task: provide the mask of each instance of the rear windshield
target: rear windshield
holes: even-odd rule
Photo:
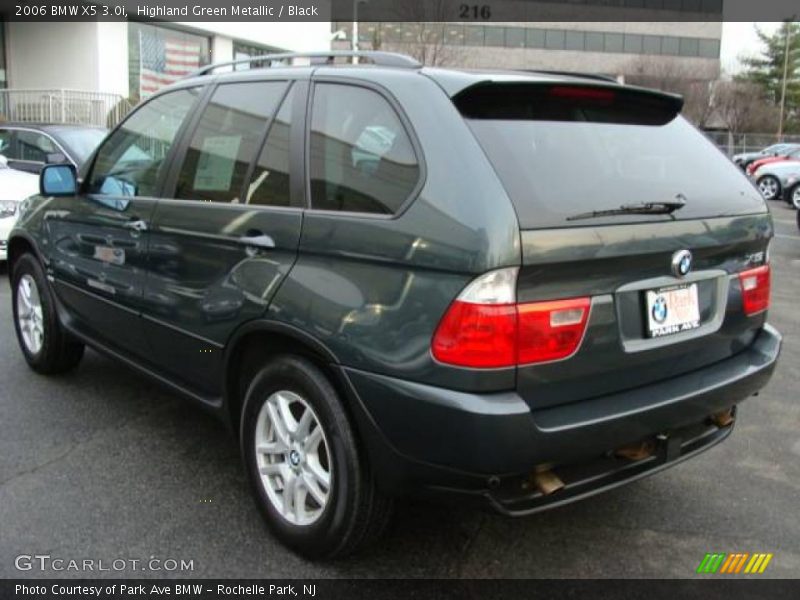
[[[711,142],[677,113],[681,103],[675,99],[652,94],[605,88],[504,84],[469,90],[454,99],[490,160],[514,203],[522,229],[709,217],[764,212],[764,203],[751,183]],[[671,215],[618,215],[587,219],[574,217],[594,211],[615,209],[625,205],[674,201],[677,197],[685,201],[685,206]]]

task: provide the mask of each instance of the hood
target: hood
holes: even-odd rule
[[[0,200],[14,200],[21,201],[28,197],[39,193],[39,176],[6,167],[0,167]]]

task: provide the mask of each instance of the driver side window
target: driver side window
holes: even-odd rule
[[[100,148],[88,184],[88,193],[119,196],[153,196],[156,192],[156,187],[162,167],[181,125],[200,94],[200,87],[170,92],[153,99],[141,107],[110,135]]]

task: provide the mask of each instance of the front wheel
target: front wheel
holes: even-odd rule
[[[391,501],[378,491],[347,414],[337,392],[323,372],[304,358],[286,355],[270,359],[254,377],[246,393],[241,420],[241,440],[243,456],[259,507],[272,531],[286,545],[307,558],[330,558],[351,553],[380,534],[389,518]]]
[[[23,354],[31,369],[43,374],[54,374],[66,372],[77,366],[84,354],[84,346],[70,337],[60,324],[44,273],[37,259],[31,253],[25,253],[13,264],[12,285],[12,306],[16,335]]]
[[[757,187],[765,200],[775,200],[779,195],[781,190],[780,187],[780,182],[773,176],[769,175],[765,175],[757,180]]]
[[[800,183],[794,185],[794,187],[790,189],[788,193],[787,198],[790,204],[800,211]]]

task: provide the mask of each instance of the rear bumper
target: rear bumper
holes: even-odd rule
[[[685,460],[723,440],[731,431],[731,426],[719,428],[708,417],[732,407],[760,390],[771,377],[780,351],[781,337],[775,329],[766,324],[748,349],[727,360],[672,379],[616,394],[534,411],[514,392],[471,394],[424,385],[345,368],[341,371],[380,485],[389,493],[421,492],[453,497],[489,506],[508,514],[524,514],[578,499],[639,478]],[[548,463],[564,482],[565,488],[547,497],[530,490],[529,479],[536,466]],[[611,457],[614,449],[644,440],[656,441],[656,454],[636,462]]]

